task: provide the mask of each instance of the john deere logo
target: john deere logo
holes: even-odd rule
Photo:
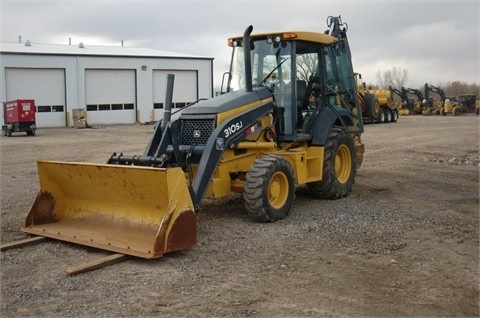
[[[200,138],[201,136],[201,131],[199,130],[194,130],[193,133],[193,137],[196,138]]]

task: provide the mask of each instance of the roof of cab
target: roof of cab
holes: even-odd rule
[[[306,41],[318,43],[322,43],[326,44],[334,42],[339,39],[327,34],[317,32],[299,31],[284,31],[282,32],[272,32],[255,34],[249,35],[253,39],[258,38],[262,38],[272,36],[287,34],[294,34],[297,36],[293,38],[289,38],[289,40],[300,41]],[[243,36],[238,36],[236,37],[231,37],[230,39],[242,40]]]

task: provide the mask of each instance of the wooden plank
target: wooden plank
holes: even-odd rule
[[[68,274],[73,275],[79,274],[85,272],[96,269],[113,264],[123,261],[124,261],[131,257],[129,255],[121,254],[117,253],[94,261],[76,266],[65,270]]]
[[[0,245],[0,250],[3,251],[10,249],[17,248],[34,244],[47,240],[47,238],[45,237],[40,236],[36,236],[31,238],[30,238],[12,242]]]

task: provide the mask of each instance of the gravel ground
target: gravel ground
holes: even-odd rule
[[[76,276],[67,276],[65,269],[106,256],[111,253],[54,240],[1,253],[1,317],[119,317],[146,316],[179,317],[234,317],[419,316],[454,317],[479,317],[479,221],[479,116],[402,116],[396,124],[367,125],[364,140],[366,147],[364,165],[358,172],[353,192],[348,198],[333,201],[313,199],[304,187],[298,188],[293,211],[287,220],[269,224],[255,223],[248,218],[239,194],[226,200],[206,201],[198,216],[198,245],[188,250],[171,253],[158,260],[132,259]],[[11,138],[1,137],[1,244],[29,237],[20,229],[39,188],[35,160],[45,158],[59,160],[104,163],[112,153],[141,154],[154,128],[147,125],[102,126],[95,129],[38,129],[36,138],[17,135]]]

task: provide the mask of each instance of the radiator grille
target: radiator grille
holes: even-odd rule
[[[215,127],[215,118],[209,118],[207,119],[203,118],[201,119],[185,119],[181,120],[181,128],[180,145],[199,145],[206,144]]]

